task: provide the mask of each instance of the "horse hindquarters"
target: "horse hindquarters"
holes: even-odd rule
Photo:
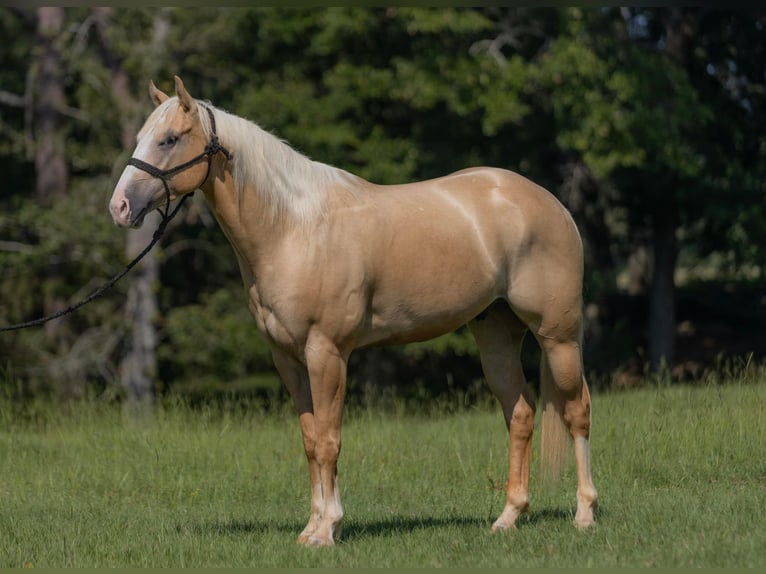
[[[498,301],[469,325],[479,347],[482,366],[488,385],[501,403],[510,440],[508,480],[506,484],[506,505],[501,515],[492,526],[493,531],[514,528],[516,520],[521,513],[529,513],[529,476],[535,405],[525,380],[520,359],[521,348],[527,327],[504,301]],[[541,466],[544,479],[550,481],[558,477],[563,467],[570,434],[574,440],[578,485],[575,525],[582,529],[593,524],[594,512],[597,507],[597,493],[592,481],[590,466],[590,395],[582,370],[579,338],[571,342],[537,336],[541,346],[541,401],[543,408],[541,435]]]

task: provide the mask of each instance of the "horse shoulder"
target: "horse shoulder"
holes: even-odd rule
[[[365,290],[365,280],[362,251],[363,247],[333,228],[329,223],[309,231],[302,231],[287,235],[268,255],[257,275],[249,294],[251,310],[260,328],[273,344],[300,355],[312,331],[321,331],[326,337],[339,343],[351,338],[363,319]]]

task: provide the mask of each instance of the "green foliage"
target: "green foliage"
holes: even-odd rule
[[[546,81],[551,92],[551,102],[561,129],[557,142],[565,149],[571,149],[580,153],[597,176],[608,180],[619,170],[639,170],[662,177],[666,173],[676,173],[671,179],[692,179],[701,176],[705,160],[695,147],[702,130],[713,117],[712,110],[701,101],[684,70],[661,54],[647,53],[630,45],[619,60],[605,61],[579,38],[562,38],[552,45],[543,65],[535,71],[539,82]],[[659,184],[656,189],[642,191],[653,201],[653,193],[668,193]],[[662,101],[657,101],[656,94],[662,94]]]
[[[415,343],[407,346],[406,353],[415,357],[422,357],[428,350],[441,354],[450,351],[459,356],[472,355],[478,355],[478,350],[475,341],[467,328],[462,328],[456,332],[441,336],[431,340],[419,343]]]
[[[106,58],[89,8],[67,9],[58,45],[63,56],[66,107],[61,116],[71,180],[66,196],[44,204],[34,198],[34,118],[11,97],[34,97],[35,27],[33,10],[0,8],[0,36],[9,39],[0,56],[0,167],[6,179],[0,195],[0,323],[39,317],[50,298],[71,302],[124,264],[124,233],[114,229],[104,207],[128,155],[122,148],[124,118],[140,124],[150,108],[145,89],[149,79],[172,93],[172,74],[181,75],[194,95],[257,122],[314,159],[341,167],[381,184],[420,180],[472,165],[492,165],[518,170],[558,194],[573,212],[589,249],[587,297],[613,318],[602,337],[604,351],[613,355],[588,370],[622,361],[624,350],[644,344],[644,325],[631,323],[620,306],[604,309],[630,253],[650,235],[652,214],[676,210],[683,266],[718,266],[719,277],[763,277],[766,212],[764,206],[766,108],[764,18],[744,12],[721,10],[686,11],[689,52],[679,62],[664,52],[666,9],[337,7],[331,8],[132,8],[115,8],[111,26],[104,32],[113,52]],[[234,255],[204,206],[197,201],[164,240],[159,284],[160,390],[271,388],[275,377],[267,351],[244,307]],[[64,378],[101,390],[114,383],[125,341],[125,285],[65,321],[55,337],[37,331],[0,336],[0,359],[29,389],[56,388]],[[444,378],[474,384],[477,349],[465,330],[430,343],[365,355],[357,366],[365,386],[440,389]],[[127,106],[111,97],[114,66],[125,72],[129,91],[140,104]]]
[[[166,366],[165,379],[172,381],[172,390],[183,393],[185,387],[194,386],[197,392],[211,386],[208,390],[227,389],[232,393],[245,392],[249,386],[271,385],[273,378],[264,380],[251,375],[271,370],[271,355],[268,346],[259,334],[239,289],[230,286],[202,297],[200,303],[168,310],[164,326],[165,341],[158,349],[158,359]]]
[[[66,196],[56,201],[55,208],[32,201],[18,201],[18,209],[0,215],[0,233],[18,245],[10,250],[0,250],[0,266],[3,270],[3,279],[0,283],[0,323],[7,324],[19,322],[44,314],[43,301],[59,301],[62,307],[79,301],[121,269],[120,238],[114,235],[112,223],[103,217],[104,192],[109,186],[109,179],[101,177],[89,181],[75,180]],[[52,341],[39,329],[31,329],[3,335],[0,356],[25,383],[18,389],[21,395],[35,393],[60,395],[77,394],[81,391],[70,387],[74,380],[76,386],[103,380],[114,376],[107,359],[116,347],[121,332],[119,308],[114,301],[125,294],[124,285],[118,285],[111,295],[116,299],[102,298],[90,304],[85,311],[58,322],[58,338]]]

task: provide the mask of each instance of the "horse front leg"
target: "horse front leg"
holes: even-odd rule
[[[306,345],[305,354],[309,377],[314,415],[314,458],[318,466],[318,480],[323,503],[316,529],[308,538],[307,543],[316,546],[329,546],[334,544],[335,537],[339,536],[342,528],[343,510],[340,497],[337,467],[341,446],[341,429],[346,383],[346,373],[348,353],[343,353],[328,339],[320,334],[310,337]]]
[[[308,464],[311,489],[311,506],[309,520],[298,539],[299,544],[309,544],[310,539],[317,529],[324,505],[319,465],[315,457],[315,426],[308,372],[305,366],[296,360],[277,349],[272,349],[272,356],[279,375],[291,396],[298,412],[304,447]]]

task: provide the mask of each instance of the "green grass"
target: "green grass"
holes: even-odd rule
[[[504,505],[500,486],[506,477],[507,439],[497,407],[469,409],[453,414],[414,415],[351,411],[346,420],[340,475],[346,517],[343,537],[335,548],[310,550],[294,543],[308,516],[308,477],[296,418],[287,414],[250,414],[165,407],[143,424],[128,421],[113,407],[85,403],[57,411],[50,407],[14,412],[14,405],[0,402],[0,567],[39,566],[358,566],[766,566],[766,384],[762,370],[751,380],[703,386],[661,386],[594,394],[593,470],[602,505],[595,528],[581,533],[572,526],[576,487],[571,466],[557,489],[542,493],[533,467],[531,519],[522,519],[516,532],[492,535],[488,529]]]

